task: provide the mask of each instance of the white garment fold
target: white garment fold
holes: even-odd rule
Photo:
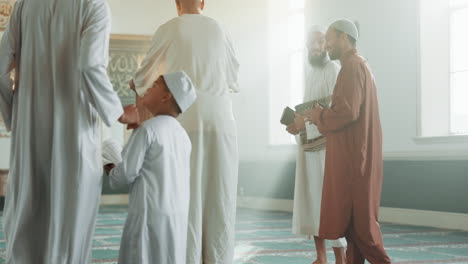
[[[120,145],[115,141],[111,139],[107,139],[109,140],[105,140],[102,144],[102,150],[103,166],[109,164],[117,164],[121,162],[122,162],[122,155],[121,157],[122,150],[122,146]]]
[[[137,129],[133,132],[123,152],[123,161],[114,168],[109,175],[111,187],[116,188],[122,186],[130,185],[129,210],[122,237],[119,256],[119,264],[186,264],[186,247],[190,192],[190,164],[191,144],[186,132],[175,118],[167,116],[158,116],[146,121]]]

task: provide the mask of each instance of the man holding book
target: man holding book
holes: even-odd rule
[[[325,160],[325,149],[314,151],[305,151],[304,146],[300,145],[298,149],[296,169],[295,195],[294,200],[293,225],[293,232],[298,235],[304,235],[310,237],[314,237],[317,253],[317,258],[314,264],[327,263],[325,240],[318,237],[319,233],[322,190],[324,174]],[[308,59],[310,66],[307,72],[306,87],[304,97],[304,104],[300,107],[296,107],[296,112],[308,105],[314,106],[314,102],[329,102],[334,89],[337,76],[340,69],[336,63],[330,60],[325,48],[325,29],[315,25],[310,31],[307,42],[308,55]],[[302,131],[307,131],[307,139],[315,139],[322,136],[314,124],[306,123],[303,118],[297,118],[297,122],[290,124],[287,128],[288,132],[296,136],[300,144],[301,142],[299,134]],[[336,263],[345,263],[344,247],[346,247],[346,242],[343,238],[331,241],[335,254]]]

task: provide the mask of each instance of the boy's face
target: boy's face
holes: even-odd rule
[[[172,97],[170,92],[167,87],[165,81],[161,75],[153,84],[153,86],[147,90],[142,100],[143,105],[154,115],[158,114],[168,103]]]

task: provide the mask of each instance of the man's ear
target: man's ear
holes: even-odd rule
[[[340,34],[340,39],[344,41],[348,41],[349,39],[347,34],[343,32]]]
[[[201,10],[204,10],[205,4],[205,0],[201,0],[200,6]]]

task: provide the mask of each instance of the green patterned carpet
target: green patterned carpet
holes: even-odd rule
[[[313,243],[303,238],[291,235],[291,214],[283,212],[268,212],[239,209],[237,223],[237,240],[235,264],[310,264],[314,259]],[[431,228],[388,224],[382,224],[386,248],[394,264],[413,263],[468,263],[468,232],[461,232]],[[116,263],[123,224],[126,216],[126,206],[104,206],[101,210],[97,223],[93,249],[93,263],[101,263],[105,264]],[[5,242],[3,232],[0,232],[0,263],[4,263],[4,254]],[[328,250],[329,263],[333,263],[333,252]]]

